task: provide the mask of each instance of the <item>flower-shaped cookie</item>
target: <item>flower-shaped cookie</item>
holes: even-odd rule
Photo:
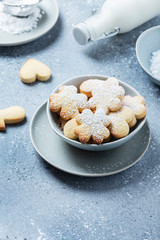
[[[146,112],[145,101],[143,97],[141,96],[136,96],[132,97],[128,95],[124,97],[122,101],[122,105],[125,106],[129,107],[132,111],[136,119],[141,119],[145,117],[146,116]]]
[[[89,105],[92,111],[93,110],[103,109],[107,115],[110,112],[108,111],[114,112],[120,109],[121,107],[121,99],[123,99],[125,92],[123,88],[124,87],[119,86],[119,83],[117,79],[115,78],[110,78],[107,80],[102,82],[104,82],[104,83],[102,87],[100,82],[100,85],[97,85],[97,88],[92,89],[92,96],[89,100]]]
[[[92,91],[98,87],[98,88],[102,88],[103,90],[104,83],[105,81],[97,79],[91,79],[84,81],[80,86],[80,92],[83,93],[89,97],[89,98],[92,97]]]
[[[91,139],[92,139],[94,143],[99,144],[103,142],[103,140],[107,140],[108,139],[110,135],[110,131],[106,128],[108,127],[110,123],[110,119],[109,118],[102,109],[97,110],[94,114],[90,109],[86,109],[80,114],[75,117],[76,121],[77,122],[79,126],[75,127],[74,132],[79,138],[79,139],[82,143],[86,143]]]
[[[134,122],[135,120],[134,115],[131,109],[126,106],[122,106],[120,110],[116,112],[109,113],[109,115],[108,115],[110,119],[111,123],[109,126],[109,129],[111,133],[111,135],[115,137],[116,138],[121,138],[127,136],[129,132],[130,128]]]
[[[58,93],[53,93],[49,98],[49,105],[50,111],[60,113],[61,118],[65,120],[68,120],[73,118],[85,109],[88,108],[87,96],[86,95],[81,93],[77,93],[77,88],[74,86],[67,86],[63,85],[59,90]]]

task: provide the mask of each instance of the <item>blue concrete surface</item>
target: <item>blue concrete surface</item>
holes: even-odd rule
[[[106,40],[94,43],[84,47],[77,44],[72,36],[72,26],[90,15],[93,8],[101,5],[103,1],[89,0],[71,0],[65,1],[59,0],[60,16],[56,25],[48,34],[33,42],[22,46],[0,48],[0,109],[14,105],[20,105],[26,109],[27,117],[25,122],[16,126],[8,126],[5,133],[0,132],[0,240],[86,240],[160,240],[160,151],[160,122],[160,89],[142,69],[136,59],[135,48],[136,39],[143,31],[152,26],[158,25],[160,21],[159,16],[129,33]],[[148,119],[151,127],[152,137],[150,146],[144,157],[133,167],[119,174],[110,177],[94,178],[79,177],[67,174],[56,169],[45,162],[36,152],[31,143],[29,135],[29,124],[35,110],[47,99],[53,88],[66,79],[76,75],[89,74],[103,74],[111,76],[115,76],[136,88],[146,99]],[[40,82],[30,85],[23,84],[19,77],[19,70],[23,63],[30,57],[38,59],[46,63],[52,70],[52,79],[44,83]]]

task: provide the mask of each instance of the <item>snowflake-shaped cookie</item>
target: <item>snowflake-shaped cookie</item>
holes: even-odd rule
[[[75,118],[79,126],[75,127],[74,132],[79,138],[79,139],[82,143],[86,143],[91,139],[92,139],[94,143],[99,144],[108,139],[110,135],[110,131],[106,128],[108,127],[110,123],[110,119],[109,118],[102,109],[97,110],[94,114],[90,109],[86,109],[80,114],[75,117],[77,118]]]
[[[93,96],[89,99],[89,103],[90,109],[94,111],[99,109],[103,109],[107,115],[111,110],[113,112],[119,110],[121,107],[121,100],[124,96],[125,92],[123,88],[124,87],[119,86],[119,83],[117,79],[115,78],[109,78],[105,81],[99,80],[100,81],[99,83],[97,82],[98,80],[91,80],[93,81],[91,82],[96,81],[95,84],[91,85],[93,86],[89,88],[89,85],[88,87],[88,93],[90,88],[92,95]],[[91,83],[88,79],[88,84],[90,85]],[[87,90],[87,80],[85,86]]]
[[[81,93],[77,93],[77,89],[75,86],[69,85],[71,86],[67,86],[63,85],[59,90],[58,93],[53,93],[49,98],[49,105],[50,111],[59,113],[62,119],[67,120],[74,118],[77,115],[85,109],[88,108],[87,96],[86,95]]]
[[[103,88],[104,84],[105,81],[98,79],[91,79],[84,81],[80,86],[80,92],[83,93],[89,97],[89,98],[92,97],[92,91],[98,87],[99,88]]]

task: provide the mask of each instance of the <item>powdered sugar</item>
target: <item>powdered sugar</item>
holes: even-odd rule
[[[80,91],[84,93],[89,97],[91,97],[89,100],[89,107],[93,110],[103,109],[107,115],[109,112],[109,110],[114,111],[120,109],[121,105],[121,100],[124,96],[125,92],[123,88],[124,87],[119,86],[119,82],[118,79],[111,77],[106,80],[92,79],[87,80],[82,83],[80,87]]]
[[[77,117],[77,121],[81,124],[82,127],[80,129],[80,135],[85,136],[80,140],[85,141],[86,136],[89,139],[92,135],[92,139],[93,137],[95,143],[101,143],[103,140],[108,138],[110,134],[109,130],[106,128],[110,123],[110,119],[105,113],[103,109],[100,109],[98,110],[93,114],[92,110],[86,109]]]
[[[98,88],[103,88],[104,82],[103,80],[95,79],[90,79],[86,81],[85,81],[81,84],[80,89],[82,92],[86,92],[86,93],[94,91],[92,90]]]
[[[0,30],[2,30],[4,32],[12,34],[20,34],[31,31],[31,30],[36,28],[39,20],[40,19],[42,18],[42,13],[40,10],[40,8],[36,7],[34,13],[31,15],[27,17],[23,18],[18,17],[10,15],[10,14],[3,12],[4,8],[3,4],[1,2],[0,5]]]
[[[77,93],[77,89],[76,87],[71,85],[72,86],[63,86],[63,88],[60,88],[60,95],[61,95],[63,100],[63,104],[66,106],[70,105],[74,108],[83,108],[81,109],[87,108],[87,96],[83,94],[79,93]]]
[[[93,90],[92,93],[93,97],[90,98],[89,102],[91,109],[104,109],[107,115],[109,111],[109,110],[114,111],[120,109],[121,105],[121,100],[118,98],[122,98],[124,94],[124,90],[121,86],[111,85],[112,86],[107,86],[104,88],[98,88]]]
[[[145,117],[146,113],[146,110],[144,98],[142,96],[138,96],[132,97],[128,95],[126,95],[122,100],[122,106],[126,106],[130,108],[137,119],[141,119],[141,118]]]
[[[95,112],[95,114],[93,114],[93,112],[89,109],[85,109],[80,116],[80,118],[83,124],[84,123],[89,125],[96,124],[100,124],[100,123],[104,125],[104,126],[108,126],[110,122],[109,118],[105,113],[103,109],[100,109]]]
[[[160,80],[160,50],[158,50],[152,53],[152,58],[150,60],[151,64],[150,69],[153,75],[156,79]]]
[[[87,96],[85,94],[77,93],[77,89],[76,87],[71,85],[72,86],[63,86],[60,88],[58,93],[55,93],[50,96],[50,110],[54,112],[60,111],[60,115],[63,119],[67,120],[74,117],[78,114],[79,114],[79,110],[81,112],[83,109],[88,108]]]

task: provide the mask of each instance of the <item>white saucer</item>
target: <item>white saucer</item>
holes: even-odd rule
[[[33,29],[32,31],[18,35],[14,35],[6,33],[0,30],[0,46],[11,46],[18,45],[33,41],[34,40],[42,36],[48,32],[55,24],[57,20],[59,15],[59,11],[58,6],[56,0],[43,0],[41,4],[40,3],[40,7],[45,13],[41,19],[39,21],[36,29]]]
[[[52,129],[50,125],[47,116],[46,109],[47,101],[42,105],[41,105],[35,113],[31,121],[30,128],[30,136],[34,147],[39,154],[44,159],[49,163],[55,167],[66,172],[77,175],[84,176],[92,177],[103,176],[111,175],[125,170],[133,165],[143,156],[147,149],[149,145],[150,139],[150,130],[149,125],[147,121],[139,132],[130,140],[126,143],[119,147],[112,150],[99,152],[92,152],[79,149],[72,146],[62,140]]]

